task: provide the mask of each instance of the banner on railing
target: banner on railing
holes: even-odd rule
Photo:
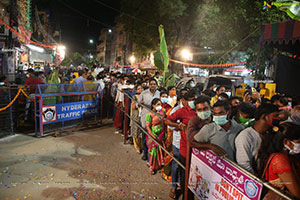
[[[98,106],[96,102],[92,101],[85,101],[81,102],[76,102],[60,104],[43,106],[42,109],[43,123],[47,123],[64,121],[82,118],[95,115],[98,113]]]
[[[225,160],[219,157],[211,150],[201,151],[193,148],[192,154],[188,187],[197,197],[198,199],[221,200],[249,200],[247,199],[253,200],[260,199],[261,194],[262,190],[262,184],[258,183],[252,178]]]

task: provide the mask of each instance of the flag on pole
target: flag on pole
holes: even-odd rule
[[[299,1],[283,0],[277,0],[276,2],[272,2],[271,5],[273,5],[280,9],[280,10],[285,12],[289,15],[288,16],[295,20],[300,20],[300,3]]]
[[[164,72],[168,72],[169,58],[167,45],[165,37],[163,25],[161,25],[159,26],[160,42],[160,51],[163,58],[162,57],[163,61],[164,67]]]

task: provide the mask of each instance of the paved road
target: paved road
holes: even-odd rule
[[[56,200],[87,199],[169,199],[168,194],[170,185],[161,178],[161,174],[150,175],[145,161],[140,160],[141,155],[137,155],[132,145],[123,145],[123,138],[119,135],[114,134],[115,129],[110,126],[104,127],[70,133],[66,135],[58,137],[54,137],[50,136],[41,138],[36,138],[24,135],[14,135],[0,140],[0,200],[33,199],[38,200],[49,199]]]

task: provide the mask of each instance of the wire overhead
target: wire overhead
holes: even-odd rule
[[[112,26],[100,21],[89,16],[74,8],[65,2],[63,1],[57,1],[61,3],[70,9],[79,14],[85,17],[94,22],[102,25],[109,28],[112,28]]]
[[[139,21],[152,26],[157,27],[157,25],[151,23],[138,18],[132,15],[125,13],[118,9],[112,7],[106,4],[101,1],[97,0],[93,0],[96,2],[102,5],[115,11],[128,16]]]

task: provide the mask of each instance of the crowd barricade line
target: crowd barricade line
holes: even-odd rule
[[[281,197],[287,200],[291,200],[294,199],[290,197],[286,194],[279,190],[269,183],[267,182],[262,181],[262,180],[246,170],[238,165],[238,164],[226,157],[222,158],[222,159],[229,163],[237,169],[253,179],[258,183],[262,185],[262,194],[261,192],[262,196],[266,189],[269,190],[270,190],[280,197]],[[184,195],[184,199],[193,199],[194,194],[193,193],[188,187],[189,183],[190,172],[191,164],[192,148],[196,148],[188,143],[187,144],[187,154],[185,175],[185,182]],[[199,152],[204,150],[202,150],[198,149]],[[259,198],[262,199],[263,199],[263,197]]]
[[[140,130],[144,133],[152,140],[166,153],[173,159],[184,169],[185,169],[185,166],[181,164],[181,162],[177,160],[174,156],[163,147],[161,143],[151,136],[147,131],[147,130],[144,129],[141,124],[130,116],[130,113],[126,112],[128,113],[125,112],[125,108],[122,110],[121,110],[128,119],[132,120],[132,122],[136,124]],[[125,134],[124,134],[124,138],[125,138]],[[133,100],[132,97],[131,100]],[[123,129],[123,134],[124,132],[124,131]],[[128,97],[129,99],[129,94]],[[112,104],[111,101],[110,103]],[[123,140],[125,141],[125,139]]]
[[[125,108],[122,111],[127,118],[131,120],[138,126],[140,130],[146,134],[152,140],[166,153],[171,156],[172,159],[176,162],[184,169],[186,174],[185,179],[184,198],[187,199],[194,199],[193,194],[189,188],[188,187],[188,181],[190,173],[191,157],[192,154],[191,149],[194,147],[190,145],[188,141],[187,146],[187,157],[186,161],[185,166],[172,155],[161,145],[159,141],[157,141],[142,127],[140,123],[132,118],[131,117],[129,112],[127,111],[130,110]],[[276,195],[277,195],[288,200],[294,199],[290,197],[286,194],[279,190],[269,183],[263,181],[259,178],[249,172],[241,167],[236,163],[229,159],[230,158],[224,157],[226,158],[222,158],[235,167],[252,178],[259,183],[262,184],[264,191],[265,189],[273,191]],[[133,99],[131,96],[124,92],[124,100],[127,99],[124,104],[124,105],[128,107],[130,106],[126,102],[129,99],[135,102],[140,106],[144,108],[161,117],[163,117],[157,113],[156,113],[146,106]],[[125,140],[125,134],[128,132],[124,130],[124,142]]]

